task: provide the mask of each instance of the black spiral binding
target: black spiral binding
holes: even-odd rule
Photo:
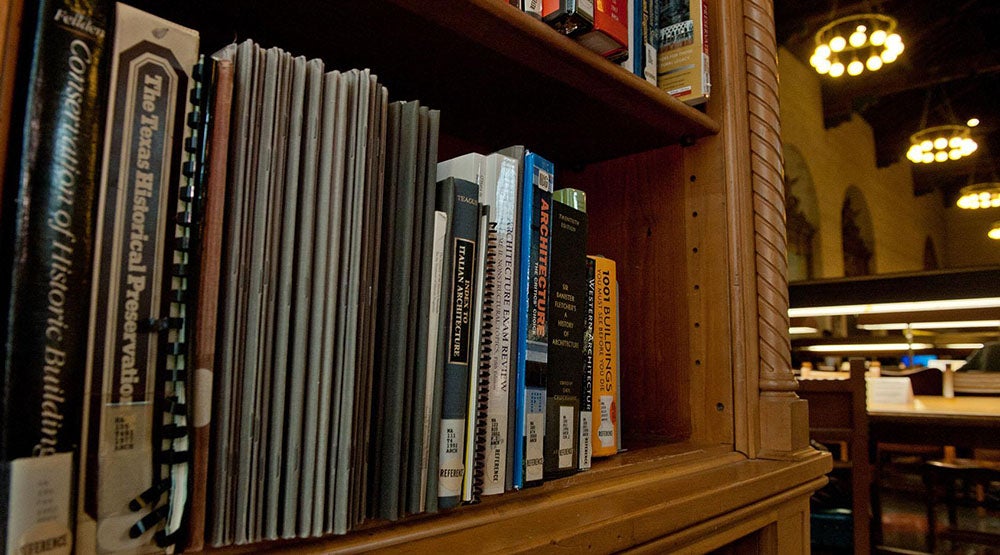
[[[483,284],[482,321],[480,347],[480,362],[477,385],[475,437],[475,448],[473,470],[472,502],[479,502],[482,493],[486,466],[487,443],[489,435],[487,415],[490,389],[490,374],[494,328],[493,321],[494,317],[496,257],[498,239],[496,227],[496,222],[490,222],[486,244],[486,257]]]
[[[187,334],[194,304],[188,289],[189,280],[193,280],[192,229],[197,219],[197,208],[202,182],[206,140],[205,136],[208,92],[203,85],[206,71],[205,61],[202,55],[192,73],[194,83],[190,94],[187,124],[191,131],[184,142],[184,162],[181,172],[181,184],[178,189],[171,247],[172,255],[167,296],[168,314],[160,319],[146,323],[150,331],[166,334],[164,348],[165,370],[162,374],[161,396],[156,406],[162,419],[157,421],[154,465],[158,468],[156,482],[131,502],[129,506],[133,512],[148,510],[129,530],[129,535],[135,539],[154,527],[161,527],[154,536],[157,546],[164,548],[181,543],[186,526],[190,477],[189,422],[187,354],[189,348]]]

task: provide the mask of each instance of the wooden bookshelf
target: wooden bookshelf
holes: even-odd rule
[[[788,348],[781,152],[777,130],[777,78],[772,6],[768,0],[709,0],[713,95],[704,111],[689,107],[499,0],[381,0],[342,2],[261,0],[257,2],[176,0],[171,2],[145,0],[135,5],[200,30],[206,53],[244,37],[325,61],[328,68],[370,67],[389,88],[392,99],[416,98],[442,111],[442,159],[471,148],[487,151],[523,143],[556,162],[556,187],[575,186],[588,191],[592,250],[617,259],[622,292],[622,419],[628,452],[596,463],[590,472],[546,483],[542,487],[486,499],[481,504],[392,523],[376,521],[346,536],[228,548],[220,552],[472,551],[691,551],[754,549],[763,552],[809,552],[808,496],[825,482],[831,458],[809,449],[805,402],[796,398]]]

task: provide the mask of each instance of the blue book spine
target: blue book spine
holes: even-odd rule
[[[515,443],[514,487],[518,488],[541,483],[543,475],[543,452],[546,386],[545,379],[548,356],[547,316],[549,275],[549,251],[551,224],[553,180],[554,167],[552,163],[535,153],[527,152],[524,159],[524,181],[521,220],[521,269],[520,280],[517,370],[515,389],[517,404],[515,417],[519,438]]]

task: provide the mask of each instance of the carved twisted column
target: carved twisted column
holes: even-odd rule
[[[773,4],[767,0],[744,0],[744,25],[753,208],[759,344],[760,437],[763,456],[787,457],[808,448],[808,427],[806,405],[794,393],[797,385],[790,367],[790,347],[788,337],[788,303],[785,214],[778,102],[777,46],[774,31]]]

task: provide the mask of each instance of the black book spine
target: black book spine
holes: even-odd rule
[[[6,553],[14,542],[42,542],[46,545],[71,544],[75,510],[75,474],[81,431],[82,388],[86,355],[92,251],[92,232],[102,139],[107,3],[99,1],[85,2],[41,0],[34,14],[26,14],[19,66],[28,70],[19,76],[15,111],[5,176],[0,291],[4,291],[2,396],[0,402],[0,480],[0,543]],[[49,530],[43,536],[24,535],[32,528]]]
[[[557,201],[553,202],[551,264],[551,326],[549,332],[549,362],[547,382],[546,417],[546,431],[544,441],[544,474],[546,478],[571,473],[579,469],[579,437],[580,406],[584,366],[584,330],[586,323],[587,278],[586,271],[587,214]]]
[[[460,179],[448,178],[443,182],[454,181],[454,222],[450,244],[446,247],[452,251],[450,267],[444,268],[451,288],[447,303],[449,310],[441,315],[447,323],[447,348],[445,356],[439,456],[440,460],[438,489],[439,507],[444,509],[456,506],[462,498],[462,484],[465,470],[464,463],[465,441],[474,439],[465,437],[469,387],[470,374],[476,366],[471,338],[476,278],[475,274],[479,219],[478,184]]]

